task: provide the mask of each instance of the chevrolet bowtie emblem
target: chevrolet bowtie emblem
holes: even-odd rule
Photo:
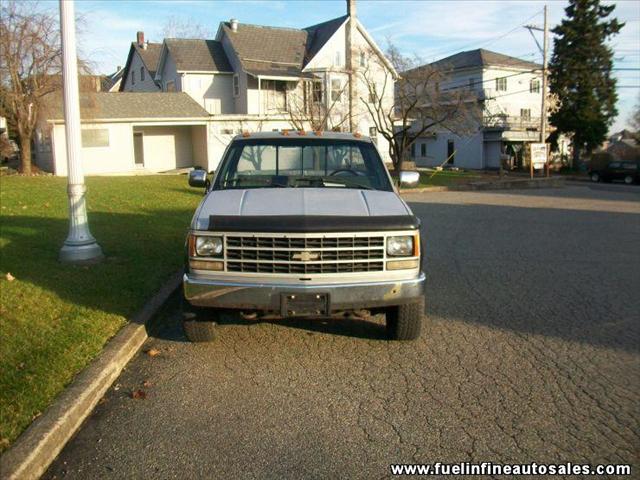
[[[294,260],[298,260],[303,262],[307,262],[313,260],[318,260],[320,255],[316,252],[312,252],[304,251],[302,252],[297,252],[292,255],[292,259]]]

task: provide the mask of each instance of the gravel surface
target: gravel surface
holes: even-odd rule
[[[376,478],[389,476],[389,463],[472,462],[518,462],[631,463],[638,479],[640,451],[640,187],[585,185],[556,189],[502,192],[449,192],[406,195],[407,201],[423,221],[426,255],[428,320],[419,342],[393,343],[384,340],[383,321],[293,321],[251,324],[232,321],[220,327],[218,339],[210,344],[187,344],[179,328],[176,302],[166,311],[162,330],[143,347],[160,352],[154,356],[141,352],[131,363],[46,474],[45,478]],[[147,397],[130,398],[139,388]]]

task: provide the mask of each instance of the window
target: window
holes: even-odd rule
[[[427,147],[426,143],[422,143],[421,146],[421,157],[426,157],[427,155]]]
[[[637,163],[629,162],[623,162],[621,167],[627,170],[638,170],[638,165]]]
[[[613,169],[621,168],[621,162],[611,162],[610,164],[609,162],[608,168]]]
[[[531,120],[531,110],[529,109],[520,109],[520,115],[522,120]]]
[[[507,89],[507,78],[505,77],[499,77],[501,78],[496,78],[496,90],[499,91],[506,91]]]
[[[331,101],[334,102],[338,102],[341,100],[342,88],[341,80],[339,79],[332,79],[331,82]]]
[[[109,147],[109,129],[81,129],[82,148],[101,147]]]
[[[144,67],[141,67],[140,70],[140,81],[143,82],[145,81],[145,72]]]
[[[359,61],[360,67],[366,67],[367,62],[366,53],[363,51],[361,51],[359,55]]]
[[[540,93],[540,80],[536,79],[532,79],[530,82],[530,93]]]
[[[416,147],[414,142],[411,146],[411,158],[415,158],[416,156]]]
[[[322,103],[323,101],[323,83],[320,81],[315,81],[312,85],[312,101],[315,103]]]
[[[334,66],[341,66],[342,64],[342,58],[340,50],[335,52],[334,62]]]
[[[238,97],[239,95],[239,76],[236,74],[234,74],[233,77],[233,95],[234,97]]]
[[[369,127],[369,136],[374,144],[377,145],[377,128],[375,127]]]
[[[268,112],[271,111],[287,111],[287,100],[286,96],[287,92],[287,85],[285,81],[271,80],[263,80],[261,83],[261,87],[264,110]]]
[[[135,71],[132,71],[131,74],[131,84],[134,85],[135,85]]]

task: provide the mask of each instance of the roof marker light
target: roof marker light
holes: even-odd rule
[[[289,131],[287,129],[283,129],[282,131],[282,135],[284,136],[288,136],[289,135]]]
[[[250,137],[250,132],[246,130],[242,132],[242,136],[246,138],[246,137]]]
[[[299,130],[298,133],[298,135],[302,136],[306,135],[306,134],[305,130]]]
[[[322,132],[321,130],[317,130],[314,132],[316,136],[322,136]]]
[[[362,134],[359,132],[357,131],[353,133],[353,136],[356,138],[361,138]]]

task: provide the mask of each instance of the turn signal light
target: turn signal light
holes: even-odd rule
[[[220,261],[215,261],[193,260],[189,260],[189,265],[190,269],[195,270],[203,270],[222,271],[224,268],[224,262]]]
[[[419,267],[419,260],[415,259],[410,260],[396,260],[387,262],[387,270],[391,270],[412,269]]]

